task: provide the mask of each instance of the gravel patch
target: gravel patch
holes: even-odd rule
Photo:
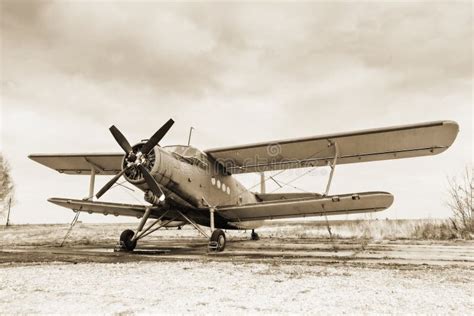
[[[474,309],[473,288],[474,270],[451,268],[444,269],[390,270],[365,268],[297,265],[241,264],[226,262],[138,262],[122,264],[50,264],[15,266],[0,266],[0,310],[4,313],[154,313],[172,314],[263,313],[293,314],[338,313],[425,313],[448,314],[471,314]]]

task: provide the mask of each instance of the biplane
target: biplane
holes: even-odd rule
[[[135,231],[128,229],[122,232],[119,239],[120,247],[127,251],[133,251],[138,241],[162,227],[179,227],[190,224],[209,240],[209,249],[213,251],[223,251],[226,244],[225,230],[240,229],[252,230],[251,239],[259,239],[255,229],[261,226],[264,220],[373,212],[385,210],[393,204],[394,196],[386,192],[364,192],[344,194],[329,194],[331,182],[337,165],[434,155],[442,153],[452,145],[459,131],[459,125],[453,121],[441,121],[285,140],[267,142],[212,149],[202,151],[189,145],[160,146],[160,142],[175,122],[171,118],[148,139],[132,145],[116,126],[110,126],[110,132],[124,152],[115,153],[31,154],[29,158],[61,173],[71,175],[90,175],[89,195],[85,199],[51,198],[47,201],[77,212],[98,213],[108,215],[136,217],[140,219]],[[324,166],[331,167],[324,193],[265,193],[265,183],[270,177],[265,177],[265,172],[298,168],[314,168]],[[144,205],[139,205],[106,202],[98,201],[121,177],[144,192]],[[246,173],[261,173],[261,192],[253,192],[242,185],[233,175]],[[97,175],[114,177],[94,195],[94,182]]]

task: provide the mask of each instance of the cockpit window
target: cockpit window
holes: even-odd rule
[[[163,148],[177,156],[183,160],[188,162],[194,165],[194,164],[198,165],[203,168],[205,168],[208,166],[206,154],[202,152],[196,148],[190,146],[178,145],[173,146],[167,146],[163,147]]]

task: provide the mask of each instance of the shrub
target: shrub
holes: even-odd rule
[[[447,204],[452,212],[451,222],[454,229],[459,233],[462,238],[470,238],[474,232],[473,212],[474,188],[473,167],[466,167],[463,177],[460,180],[455,177],[448,179],[449,188],[448,189],[449,198]]]

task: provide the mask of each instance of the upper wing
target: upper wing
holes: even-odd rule
[[[336,196],[319,197],[282,200],[256,203],[237,206],[233,206],[218,208],[218,213],[232,222],[260,220],[270,219],[289,218],[312,216],[348,214],[372,212],[381,211],[391,206],[394,198],[390,193],[384,192],[366,192],[364,193],[348,194]]]
[[[342,164],[423,156],[439,154],[447,149],[454,141],[459,130],[458,123],[451,121],[434,122],[385,128],[365,130],[361,131],[270,142],[207,150],[206,153],[224,165],[227,171],[231,173],[243,173],[304,167],[321,166],[329,164],[334,159],[334,146],[329,145],[336,142],[339,152],[337,164]]]
[[[104,175],[114,175],[122,170],[122,162],[124,155],[123,153],[95,153],[93,154],[81,153],[79,154],[35,154],[29,155],[29,158],[37,162],[53,169],[61,173],[80,175],[87,175],[91,173],[91,168],[95,168],[97,174]]]
[[[142,217],[146,209],[146,206],[142,205],[126,204],[118,203],[102,202],[61,198],[49,198],[48,201],[57,205],[77,211],[92,213],[100,213],[105,215],[126,216],[136,217],[138,218]],[[159,214],[154,214],[158,210],[152,210],[151,217],[157,216]]]

